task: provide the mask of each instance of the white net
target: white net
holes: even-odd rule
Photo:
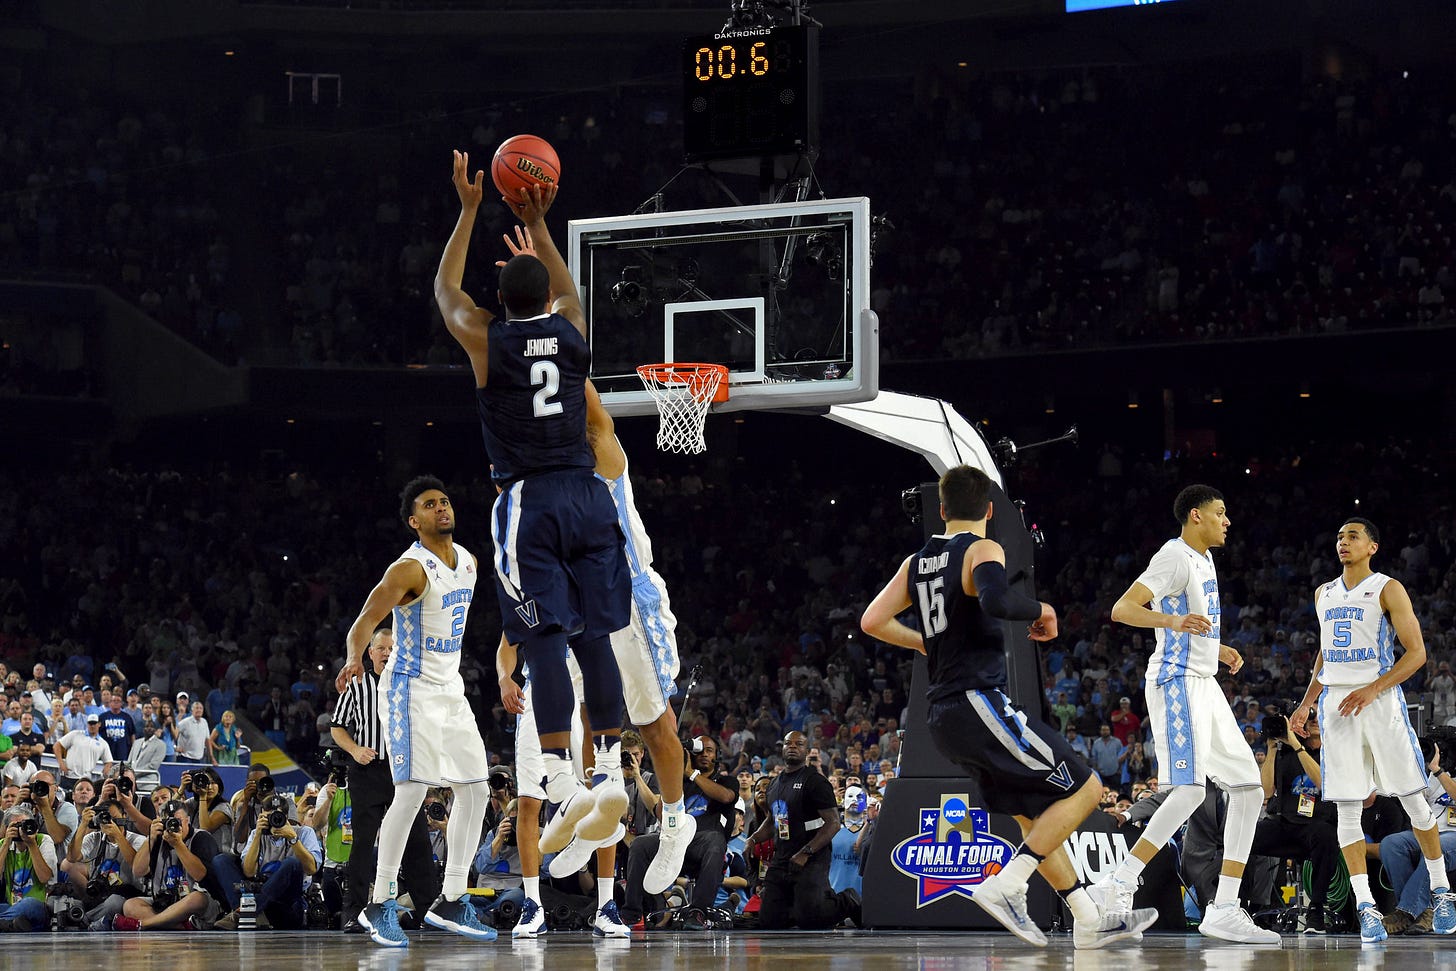
[[[660,415],[657,445],[660,450],[682,454],[699,454],[707,449],[704,434],[706,415],[722,381],[728,368],[718,365],[686,364],[641,365],[638,373],[657,405]]]

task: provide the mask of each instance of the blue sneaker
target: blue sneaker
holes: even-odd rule
[[[1357,911],[1360,925],[1360,934],[1362,943],[1373,943],[1385,941],[1388,935],[1383,922],[1383,915],[1373,904],[1361,903]]]
[[[593,935],[597,937],[620,938],[630,938],[631,930],[621,919],[615,901],[609,901],[598,911],[593,924]]]
[[[398,902],[392,899],[379,903],[370,903],[358,916],[358,922],[376,943],[382,946],[394,948],[408,948],[408,939],[398,922]]]
[[[1451,893],[1448,887],[1434,890],[1432,895],[1434,911],[1432,927],[1433,933],[1448,935],[1456,932],[1456,894]]]
[[[447,930],[476,940],[493,941],[497,938],[497,930],[480,922],[474,905],[468,893],[455,900],[442,899],[429,909],[424,918],[425,922],[434,927]]]

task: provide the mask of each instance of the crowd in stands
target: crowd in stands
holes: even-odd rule
[[[1288,80],[1282,64],[1221,63],[983,76],[923,73],[913,79],[827,82],[818,180],[829,195],[866,195],[896,226],[878,241],[873,284],[886,359],[962,358],[1065,347],[1449,325],[1453,318],[1456,106],[1442,77]],[[629,213],[663,187],[669,209],[731,204],[713,181],[680,170],[678,91],[644,85],[511,105],[428,105],[400,125],[354,133],[353,152],[305,138],[250,151],[224,199],[215,192],[214,158],[243,139],[243,122],[224,123],[203,103],[141,108],[120,95],[38,83],[11,90],[0,113],[0,174],[13,189],[0,194],[0,271],[91,275],[221,358],[310,365],[462,364],[432,309],[430,280],[456,214],[442,161],[446,147],[465,147],[483,167],[501,139],[526,130],[548,137],[571,169],[555,214],[560,220]],[[486,206],[466,287],[490,302],[490,259],[509,220],[504,207]],[[230,272],[238,245],[258,251],[245,283]],[[898,177],[906,154],[926,161],[912,180]],[[366,179],[348,175],[360,153],[372,158]]]

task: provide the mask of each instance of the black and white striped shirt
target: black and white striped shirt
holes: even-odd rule
[[[364,677],[350,682],[336,704],[332,719],[332,726],[344,729],[357,744],[383,755],[381,731],[377,701],[378,676],[366,666]]]

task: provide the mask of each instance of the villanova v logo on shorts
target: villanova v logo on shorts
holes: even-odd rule
[[[536,605],[534,600],[529,600],[517,605],[514,609],[525,625],[530,628],[534,628],[539,622]]]

